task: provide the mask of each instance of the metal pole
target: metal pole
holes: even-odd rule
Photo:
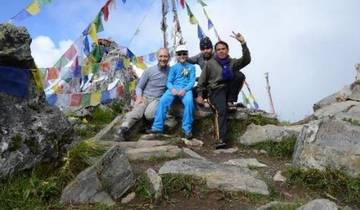
[[[266,71],[265,75],[267,86],[266,86],[269,98],[271,110],[272,112],[272,114],[276,115],[275,110],[273,103],[273,102],[270,89],[271,89],[269,81],[269,73],[267,72]]]

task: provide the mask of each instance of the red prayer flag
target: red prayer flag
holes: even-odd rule
[[[109,72],[110,70],[110,63],[108,62],[103,62],[99,65],[101,66],[101,70],[105,72]]]
[[[185,0],[180,0],[180,5],[183,7],[181,8],[185,8]]]
[[[108,20],[109,12],[109,6],[112,2],[114,0],[108,0],[102,8],[101,10],[102,10],[104,16],[104,20],[106,21]]]
[[[47,80],[51,80],[56,79],[59,77],[59,72],[57,68],[51,67],[52,68],[48,68],[47,73]]]
[[[72,44],[70,48],[65,52],[64,56],[69,60],[70,60],[75,56],[77,52],[75,46]]]
[[[81,104],[81,102],[82,94],[73,94],[72,93],[71,98],[70,106],[80,106]]]
[[[118,86],[117,91],[117,92],[119,96],[124,96],[125,92],[124,91],[124,87],[125,86],[122,85]]]

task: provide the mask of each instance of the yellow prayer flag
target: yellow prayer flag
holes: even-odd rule
[[[90,37],[91,37],[92,41],[96,43],[97,43],[97,32],[95,23],[91,23],[91,25],[88,32]]]
[[[130,59],[129,58],[125,58],[124,61],[124,66],[126,69],[130,67]]]
[[[135,90],[136,86],[136,80],[132,80],[129,85],[129,90],[131,91]]]
[[[33,69],[31,70],[34,81],[38,91],[41,92],[45,89],[44,88],[42,80],[41,74],[39,70],[40,69]]]
[[[95,106],[99,104],[101,100],[101,92],[97,91],[92,93],[91,92],[90,100],[90,104],[91,106]]]
[[[31,4],[26,8],[26,11],[30,13],[31,15],[35,15],[40,12],[40,5],[38,0],[33,0]]]
[[[198,24],[198,21],[195,16],[190,16],[189,19],[190,23],[194,25]]]

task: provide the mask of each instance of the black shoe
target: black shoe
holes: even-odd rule
[[[126,133],[129,129],[126,127],[120,127],[116,135],[116,139],[114,140],[121,142],[119,141],[124,141],[125,139],[125,135]]]
[[[145,132],[148,134],[163,134],[163,132],[159,130],[147,129]]]
[[[215,144],[215,149],[225,149],[227,146],[226,142],[223,140],[219,140],[221,141]]]

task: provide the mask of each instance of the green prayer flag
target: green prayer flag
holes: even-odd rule
[[[81,104],[82,107],[87,106],[91,105],[90,104],[90,98],[91,94],[90,93],[86,93],[82,95]]]
[[[102,16],[103,14],[101,10],[96,17],[93,23],[95,24],[96,28],[96,32],[100,32],[104,31],[104,29],[102,21]]]

